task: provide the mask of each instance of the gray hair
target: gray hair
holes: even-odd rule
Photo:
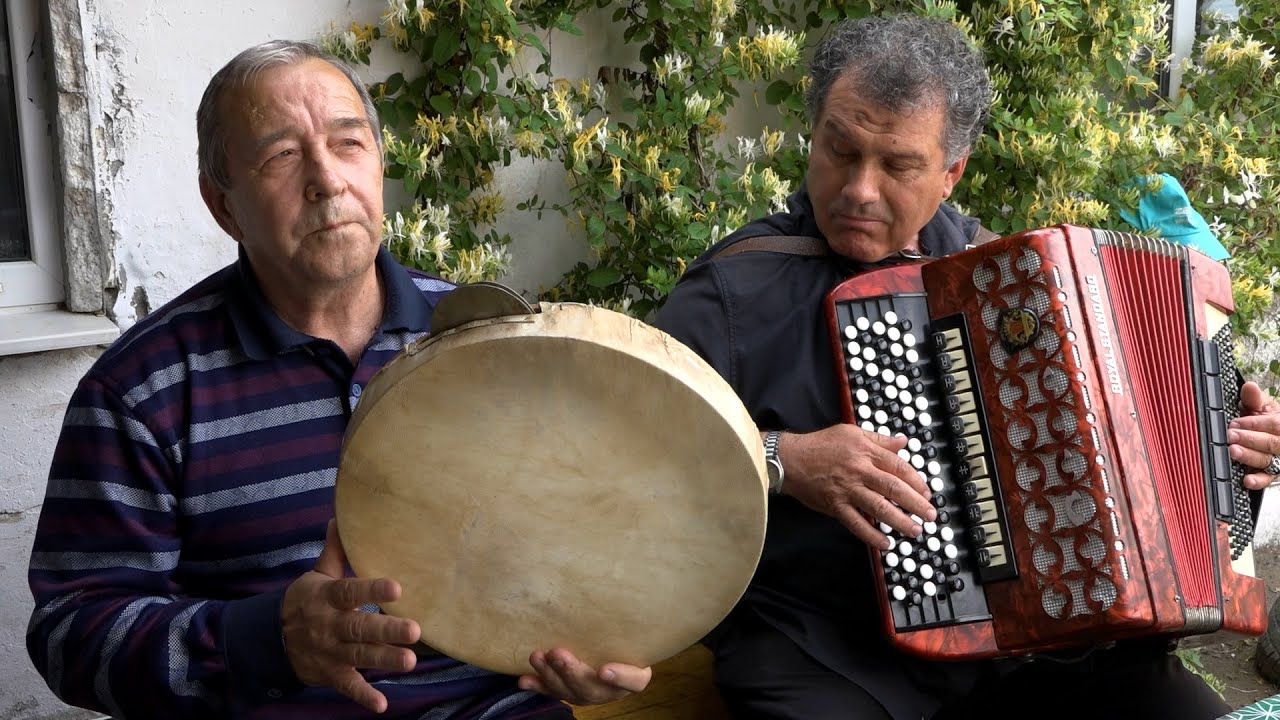
[[[896,114],[943,104],[945,122],[943,144],[948,166],[968,154],[984,130],[992,100],[992,89],[982,54],[955,25],[943,19],[904,14],[844,21],[836,25],[815,51],[810,67],[811,83],[805,98],[810,121],[817,123],[831,87],[839,77],[848,73],[862,96]]]
[[[376,108],[364,82],[349,64],[311,43],[285,40],[270,40],[242,51],[214,75],[206,88],[197,111],[198,167],[200,174],[206,177],[217,187],[224,190],[231,186],[227,162],[227,143],[226,130],[218,108],[223,93],[230,87],[244,87],[261,73],[274,68],[296,64],[311,58],[326,61],[344,74],[358,92],[381,157],[383,140]]]

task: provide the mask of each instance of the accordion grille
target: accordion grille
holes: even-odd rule
[[[1064,294],[1057,273],[1034,249],[1023,247],[989,257],[974,269],[973,278],[990,355],[989,372],[1003,411],[1016,484],[1014,505],[1022,509],[1021,522],[1025,525],[1041,607],[1050,618],[1061,619],[1104,613],[1116,604],[1119,592],[1112,574],[1124,566],[1121,546],[1114,541],[1116,519],[1103,476],[1091,414],[1081,420],[1075,408],[1090,406],[1086,388],[1080,381],[1077,356]],[[1033,344],[1011,353],[999,342],[997,322],[1003,310],[1025,308],[1037,314],[1041,330]]]

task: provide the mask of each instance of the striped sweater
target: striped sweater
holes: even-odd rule
[[[71,400],[55,451],[28,574],[35,605],[27,635],[29,655],[54,692],[66,702],[124,718],[354,718],[375,716],[329,689],[300,687],[280,642],[280,606],[285,586],[315,564],[333,511],[333,490],[342,437],[365,383],[406,345],[427,332],[434,303],[454,286],[440,279],[400,267],[383,248],[376,262],[386,290],[385,317],[355,367],[336,344],[296,332],[279,319],[266,302],[246,258],[212,275],[134,326],[101,356],[80,383]],[[547,698],[518,690],[513,679],[439,656],[423,659],[409,675],[367,674],[391,702],[386,718],[518,718],[563,707]]]

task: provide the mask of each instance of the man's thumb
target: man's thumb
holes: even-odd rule
[[[336,579],[344,578],[346,560],[344,551],[337,531],[336,520],[331,519],[327,526],[325,543],[321,553],[317,559],[314,567],[314,571]]]

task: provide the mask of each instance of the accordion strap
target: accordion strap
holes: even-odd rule
[[[717,252],[711,259],[719,259],[743,252],[760,251],[767,251],[806,256],[824,256],[832,253],[825,239],[816,237],[792,235],[770,235],[746,238]]]
[[[746,238],[715,253],[710,259],[718,259],[744,252],[764,251],[803,256],[825,256],[831,254],[831,250],[825,239],[817,237],[794,235],[769,235]],[[971,245],[979,245],[1000,238],[998,234],[982,226],[978,226]]]

